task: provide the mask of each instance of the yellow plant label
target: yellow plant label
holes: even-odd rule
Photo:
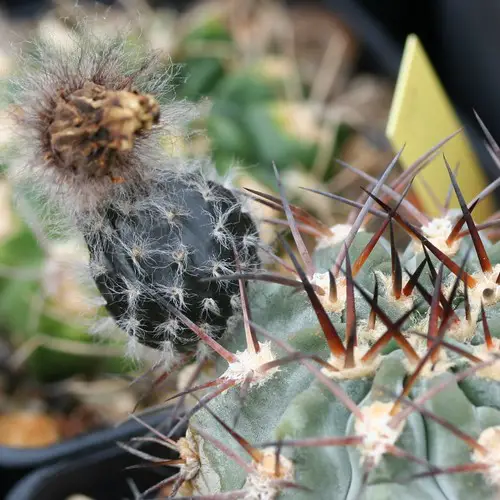
[[[407,37],[386,131],[386,134],[395,151],[405,145],[400,162],[405,169],[419,157],[447,136],[461,128],[461,124],[445,91],[418,37],[412,34]],[[473,198],[488,184],[488,180],[466,135],[464,130],[443,146],[437,155],[415,178],[413,188],[421,206],[430,215],[435,216],[440,215],[429,189],[430,188],[442,205],[445,202],[450,184],[450,179],[442,157],[443,152],[453,170],[459,164],[457,179],[467,203]],[[476,207],[473,214],[476,221],[482,221],[494,212],[495,208],[492,198],[488,197]],[[458,203],[453,193],[451,207],[459,207]]]

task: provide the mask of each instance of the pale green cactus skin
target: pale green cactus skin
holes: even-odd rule
[[[437,475],[404,482],[409,476],[430,471],[426,466],[386,454],[370,473],[367,487],[361,491],[363,472],[359,450],[354,446],[283,447],[281,453],[293,461],[294,482],[311,489],[312,493],[294,489],[285,489],[266,497],[254,493],[245,484],[247,471],[195,432],[201,428],[249,461],[248,455],[207,410],[201,409],[191,419],[189,436],[195,440],[201,463],[200,474],[190,483],[197,495],[240,490],[244,498],[322,499],[326,500],[385,499],[417,499],[458,500],[469,498],[494,499],[500,494],[486,473],[476,472]],[[354,435],[355,417],[300,361],[280,367],[278,372],[260,384],[250,387],[243,404],[239,396],[240,387],[230,388],[210,402],[207,406],[230,426],[239,414],[234,430],[255,446],[269,441]],[[326,361],[330,353],[306,293],[275,284],[253,282],[248,289],[253,322],[277,339],[284,340],[297,351],[316,354]],[[500,383],[478,372],[458,382],[454,381],[424,404],[425,408],[477,440],[483,430],[500,424]],[[472,462],[472,448],[431,418],[415,410],[406,421],[395,445],[437,467],[446,468]],[[406,378],[412,372],[402,351],[392,342],[386,347],[376,374],[336,382],[361,409],[376,401],[394,401],[394,395],[400,394]],[[382,272],[390,278],[390,243],[379,241],[376,248],[355,279],[370,295],[374,288],[374,271]],[[448,351],[451,368],[432,375],[421,375],[408,396],[414,400],[436,385],[471,366],[464,358]],[[241,321],[226,337],[223,345],[232,352],[245,350],[244,326]],[[458,341],[446,335],[445,339],[471,352],[484,342],[483,326],[479,315],[472,340]],[[381,286],[378,305],[394,322],[406,311],[395,306],[385,287]],[[317,251],[314,257],[318,272],[331,267],[340,249],[339,245]],[[412,243],[401,255],[402,268],[413,272],[424,256]],[[360,231],[348,252],[353,263],[373,235]],[[497,303],[485,307],[492,337],[500,337]],[[423,305],[404,324],[403,332],[410,330],[428,313],[429,305],[416,293]],[[369,316],[370,306],[356,290],[356,316],[358,325]],[[500,245],[484,241],[493,267],[500,262]],[[340,313],[328,313],[341,337],[345,331],[345,310]],[[453,259],[460,266],[471,240],[465,237]],[[482,273],[473,251],[465,270],[474,275]],[[463,314],[463,288],[454,299],[454,307],[461,318]],[[419,280],[432,295],[433,286],[426,271]],[[444,267],[443,289],[454,282],[454,276]],[[287,354],[273,343],[273,352],[277,358]],[[227,362],[220,360],[219,375],[225,371]],[[440,263],[432,256],[436,270]]]

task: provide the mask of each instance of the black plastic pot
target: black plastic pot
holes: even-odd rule
[[[178,471],[172,468],[164,467],[128,469],[132,466],[146,463],[113,443],[105,450],[85,455],[81,458],[77,458],[39,469],[29,474],[8,493],[4,500],[66,500],[69,496],[77,494],[85,495],[95,500],[121,500],[135,498],[132,487],[142,492],[174,474]],[[175,458],[172,451],[165,447],[157,445],[140,448],[141,450],[164,459]],[[156,492],[149,497],[140,498],[155,498]],[[143,428],[139,436],[144,434]]]
[[[402,2],[394,0],[319,0],[321,4],[337,14],[348,24],[364,45],[370,63],[394,80],[397,78],[406,36],[414,32],[418,34],[454,105],[456,113],[462,123],[483,168],[490,180],[498,178],[500,171],[486,149],[481,129],[474,117],[473,108],[478,112],[494,136],[500,141],[500,104],[496,113],[494,87],[500,88],[500,70],[494,62],[492,55],[500,42],[500,5],[496,1],[472,2],[465,0],[442,0],[414,2]],[[497,190],[496,202],[500,202],[500,194]]]
[[[473,108],[477,111],[485,122],[493,136],[500,142],[500,103],[497,97],[497,93],[500,86],[500,67],[497,63],[497,48],[500,43],[500,3],[496,0],[422,0],[411,2],[401,2],[401,0],[351,0],[347,3],[355,3],[365,8],[381,27],[387,36],[391,37],[398,46],[402,47],[408,33],[417,33],[437,70],[444,85],[456,105],[463,110],[469,120],[474,121]],[[331,5],[343,2],[341,0],[330,0]]]
[[[498,62],[498,48],[500,44],[500,2],[493,0],[470,1],[466,0],[439,0],[434,4],[436,30],[433,34],[432,55],[441,74],[445,85],[456,102],[460,103],[470,117],[473,109],[477,111],[497,141],[500,142],[500,102],[498,98],[500,85],[500,66]]]
[[[43,448],[37,448],[31,449],[0,446],[0,499],[11,488],[14,483],[33,470],[40,467],[46,466],[75,458],[80,458],[102,450],[110,450],[116,448],[116,442],[129,440],[132,436],[143,435],[146,429],[136,421],[132,420],[112,428],[108,428],[81,435],[61,443]],[[171,425],[170,414],[165,410],[142,417],[145,422],[158,429],[168,429]]]

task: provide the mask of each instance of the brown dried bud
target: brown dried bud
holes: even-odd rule
[[[57,98],[53,121],[47,131],[51,149],[50,158],[63,167],[72,169],[76,172],[98,177],[112,174],[115,156],[118,151],[128,151],[133,148],[136,137],[142,133],[151,129],[159,120],[160,106],[153,96],[125,90],[109,90],[92,82],[86,82],[81,89],[75,91],[68,95],[62,90]]]
[[[16,152],[8,172],[19,189],[36,199],[50,200],[72,219],[87,223],[90,213],[99,215],[104,207],[117,200],[129,200],[147,191],[152,184],[186,168],[171,157],[163,146],[164,138],[185,140],[190,133],[189,124],[197,115],[196,105],[176,100],[174,80],[177,68],[164,59],[160,53],[143,48],[137,51],[129,50],[127,33],[118,33],[116,37],[94,36],[91,22],[85,21],[71,32],[75,43],[70,51],[50,41],[36,40],[30,50],[19,54],[19,72],[12,80],[10,100],[19,108],[15,122]]]

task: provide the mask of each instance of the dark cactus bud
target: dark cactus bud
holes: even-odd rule
[[[258,263],[254,234],[256,230],[251,218],[241,210],[241,206],[229,190],[216,183],[204,180],[200,173],[193,173],[150,186],[147,194],[121,207],[111,203],[103,215],[101,231],[87,238],[97,285],[106,302],[106,307],[122,328],[139,342],[152,348],[163,349],[165,342],[171,342],[178,351],[192,351],[199,339],[165,306],[166,302],[178,310],[217,339],[223,332],[228,318],[234,313],[232,301],[238,296],[238,282],[201,281],[205,278],[236,271],[234,250],[236,250],[243,267],[254,266]]]

